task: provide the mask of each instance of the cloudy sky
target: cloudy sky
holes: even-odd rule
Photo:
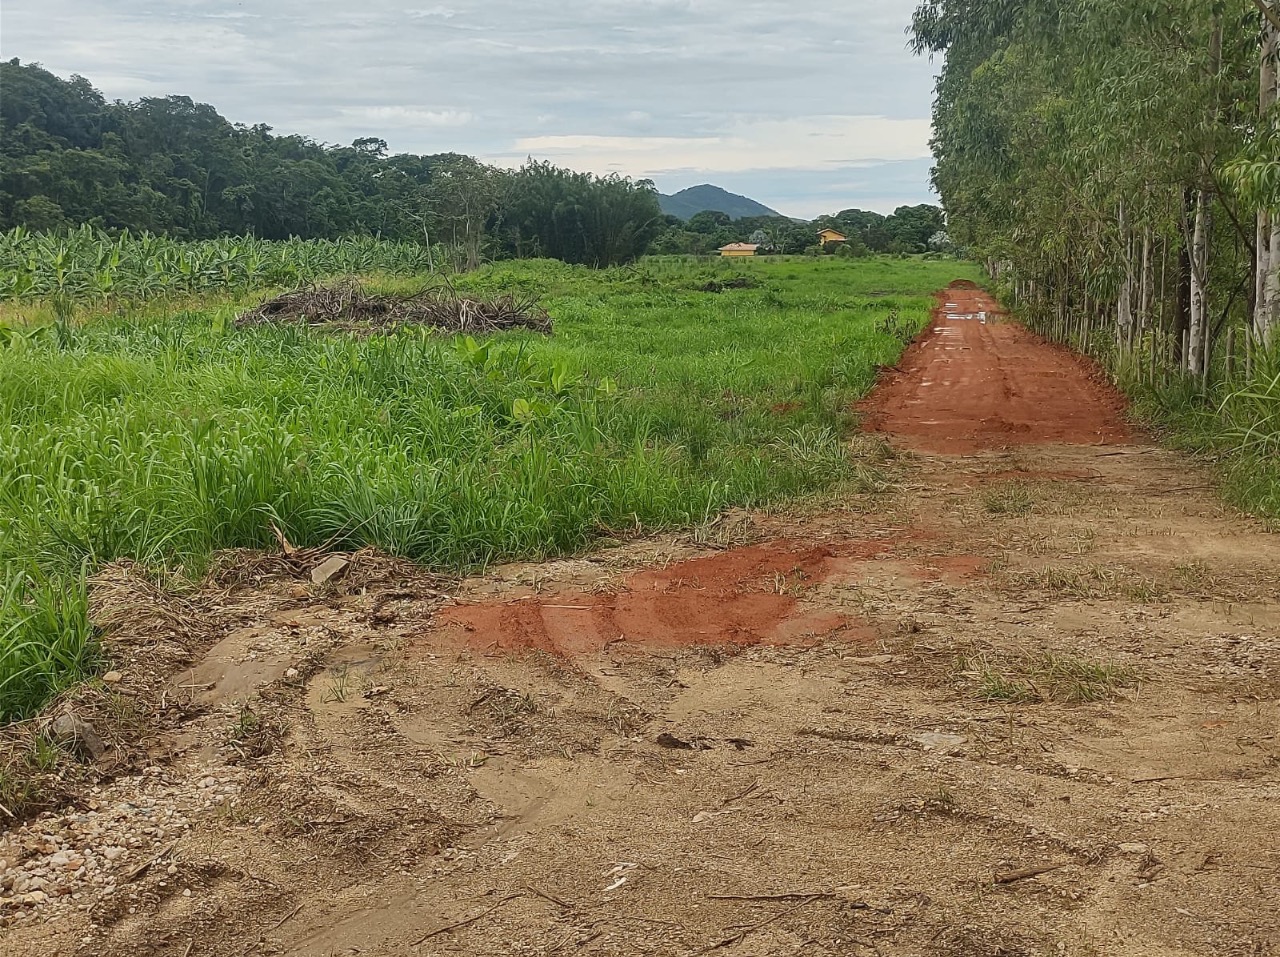
[[[933,65],[907,53],[905,32],[915,0],[561,0],[249,0],[225,2],[166,0],[5,0],[0,20],[0,56],[38,62],[59,75],[83,74],[111,99],[181,93],[212,104],[231,121],[266,124],[334,144],[362,136],[382,136],[396,152],[466,152],[499,164],[517,165],[529,155],[573,168],[651,178],[664,193],[706,181],[752,197],[790,215],[807,217],[854,206],[888,212],[900,204],[930,201],[928,137]]]

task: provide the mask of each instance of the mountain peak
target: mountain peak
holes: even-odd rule
[[[713,184],[702,184],[690,187],[671,195],[659,194],[659,200],[662,211],[667,214],[676,216],[686,221],[699,212],[709,210],[722,212],[734,219],[762,216],[781,216],[778,212],[750,198],[729,192]]]

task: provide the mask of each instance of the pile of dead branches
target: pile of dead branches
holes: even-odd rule
[[[420,325],[456,333],[485,333],[516,328],[525,328],[547,334],[551,332],[551,317],[533,298],[504,294],[488,298],[475,298],[462,295],[449,286],[429,288],[408,296],[370,293],[357,280],[345,280],[331,285],[310,285],[281,294],[238,316],[235,324],[241,327],[284,322],[300,322],[308,325],[358,331],[406,325]]]
[[[757,287],[758,281],[753,277],[743,275],[723,280],[712,279],[698,286],[698,290],[703,292],[718,293],[728,289],[749,289]]]

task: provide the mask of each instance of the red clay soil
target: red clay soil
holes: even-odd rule
[[[765,544],[734,549],[633,574],[616,593],[564,592],[499,600],[444,609],[436,618],[433,643],[444,642],[483,651],[537,649],[564,656],[587,654],[618,642],[646,647],[733,646],[804,643],[847,628],[851,623],[842,614],[811,614],[798,607],[798,597],[809,586],[840,572],[850,562],[863,561],[890,549],[891,542],[856,543],[826,547],[777,540]]]
[[[1051,344],[1016,323],[1000,318],[997,301],[971,283],[960,281],[940,293],[931,326],[911,344],[897,369],[887,370],[871,395],[861,405],[864,431],[888,434],[905,446],[918,451],[962,454],[1017,445],[1060,443],[1097,444],[1124,442],[1131,434],[1124,417],[1126,402],[1089,360]]]

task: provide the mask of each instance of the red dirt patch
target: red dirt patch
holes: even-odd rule
[[[910,571],[913,576],[924,581],[965,581],[985,575],[989,559],[974,555],[959,555],[955,556],[932,556],[914,565]]]
[[[966,282],[958,282],[940,293],[932,324],[908,348],[898,368],[885,370],[875,391],[858,406],[864,415],[864,431],[889,434],[909,448],[937,453],[968,453],[1017,445],[1057,443],[1088,444],[1124,442],[1131,434],[1124,418],[1125,398],[1104,380],[1098,367],[1088,359],[1047,342],[1017,323],[1000,320],[999,306],[990,295]]]
[[[798,598],[808,586],[833,574],[848,560],[868,559],[889,549],[892,543],[878,542],[820,546],[784,541],[739,548],[636,573],[616,593],[604,595],[572,591],[447,608],[437,616],[433,639],[481,650],[540,650],[567,656],[589,653],[618,642],[651,647],[706,645],[746,646],[795,643],[830,635],[852,624],[843,614],[815,614],[797,608]]]

